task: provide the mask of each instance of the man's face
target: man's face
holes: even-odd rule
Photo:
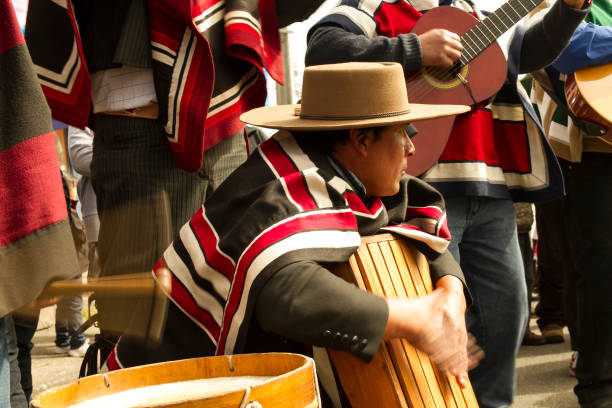
[[[367,156],[364,163],[363,172],[360,177],[366,189],[367,195],[378,196],[390,196],[396,194],[399,190],[399,183],[406,170],[408,157],[414,153],[414,146],[405,130],[406,124],[397,125],[373,129],[364,129],[369,139],[369,143],[367,149]],[[378,138],[375,137],[378,132]]]

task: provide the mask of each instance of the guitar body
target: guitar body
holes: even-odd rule
[[[565,94],[568,106],[575,115],[580,118],[600,125],[609,130],[612,126],[612,101],[610,97],[612,94],[612,63],[583,68],[568,77],[565,84]]]
[[[459,73],[466,80],[467,86],[452,71],[439,67],[425,67],[406,76],[409,101],[413,103],[474,105],[474,100],[480,102],[494,95],[502,87],[507,74],[506,59],[497,42],[493,42],[466,65],[460,67]],[[408,162],[408,173],[417,176],[423,173],[438,160],[446,145],[455,117],[445,118],[417,122],[413,125],[420,131],[412,140],[416,150],[415,154]],[[461,35],[465,33],[480,21],[465,11],[449,6],[443,6],[432,9],[418,19],[411,32],[419,35],[434,28],[443,28]],[[464,47],[464,53],[468,50]]]

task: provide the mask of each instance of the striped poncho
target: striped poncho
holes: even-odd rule
[[[150,48],[160,117],[177,167],[190,171],[200,170],[204,151],[241,130],[245,125],[238,120],[241,113],[264,104],[266,96],[264,68],[279,82],[283,81],[282,61],[274,0],[229,1],[223,0],[182,2],[159,0],[148,0]],[[91,83],[77,22],[71,2],[64,0],[31,0],[28,11],[27,37],[37,73],[54,118],[83,129],[87,124],[90,112]]]
[[[0,0],[0,104],[0,283],[0,318],[37,297],[48,282],[53,279],[73,277],[78,273],[75,249],[67,218],[67,214],[50,112],[36,78],[30,58],[10,0]]]
[[[246,162],[233,173],[185,226],[155,267],[156,275],[163,266],[170,270],[173,277],[169,298],[205,332],[217,354],[232,354],[244,351],[247,332],[259,290],[283,266],[303,260],[318,262],[342,262],[347,260],[360,244],[360,236],[384,230],[398,233],[416,240],[417,247],[434,258],[446,250],[449,238],[442,198],[438,192],[421,180],[407,176],[402,180],[400,193],[392,197],[371,199],[366,204],[334,170],[329,158],[315,148],[299,142],[289,133],[282,131],[259,146]]]

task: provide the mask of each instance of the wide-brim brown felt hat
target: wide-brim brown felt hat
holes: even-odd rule
[[[403,70],[399,63],[388,63],[352,62],[335,64],[314,66],[306,68],[303,76],[302,99],[300,105],[282,105],[256,108],[241,115],[240,119],[246,123],[267,128],[297,130],[323,130],[361,128],[387,126],[459,114],[469,110],[469,106],[459,105],[417,104],[409,103]]]

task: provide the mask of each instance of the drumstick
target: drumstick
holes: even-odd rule
[[[168,302],[166,294],[171,292],[171,276],[169,271],[164,268],[158,271],[156,278],[150,273],[141,273],[129,274],[90,279],[86,281],[70,280],[61,280],[50,283],[43,291],[38,299],[54,299],[53,303],[57,303],[62,296],[77,295],[88,292],[109,296],[138,297],[150,297],[151,301],[141,320],[147,322],[143,330],[138,330],[130,335],[142,338],[152,347],[158,344],[163,334],[166,320]],[[108,332],[114,331],[113,327],[107,327]]]
[[[152,294],[157,284],[165,292],[169,292],[170,288],[170,275],[168,271],[164,269],[165,272],[161,273],[155,281],[151,273],[137,273],[89,279],[85,281],[71,280],[60,280],[50,283],[44,290],[39,297],[42,298],[60,296],[72,295],[89,292],[94,292],[106,295],[145,295]]]

